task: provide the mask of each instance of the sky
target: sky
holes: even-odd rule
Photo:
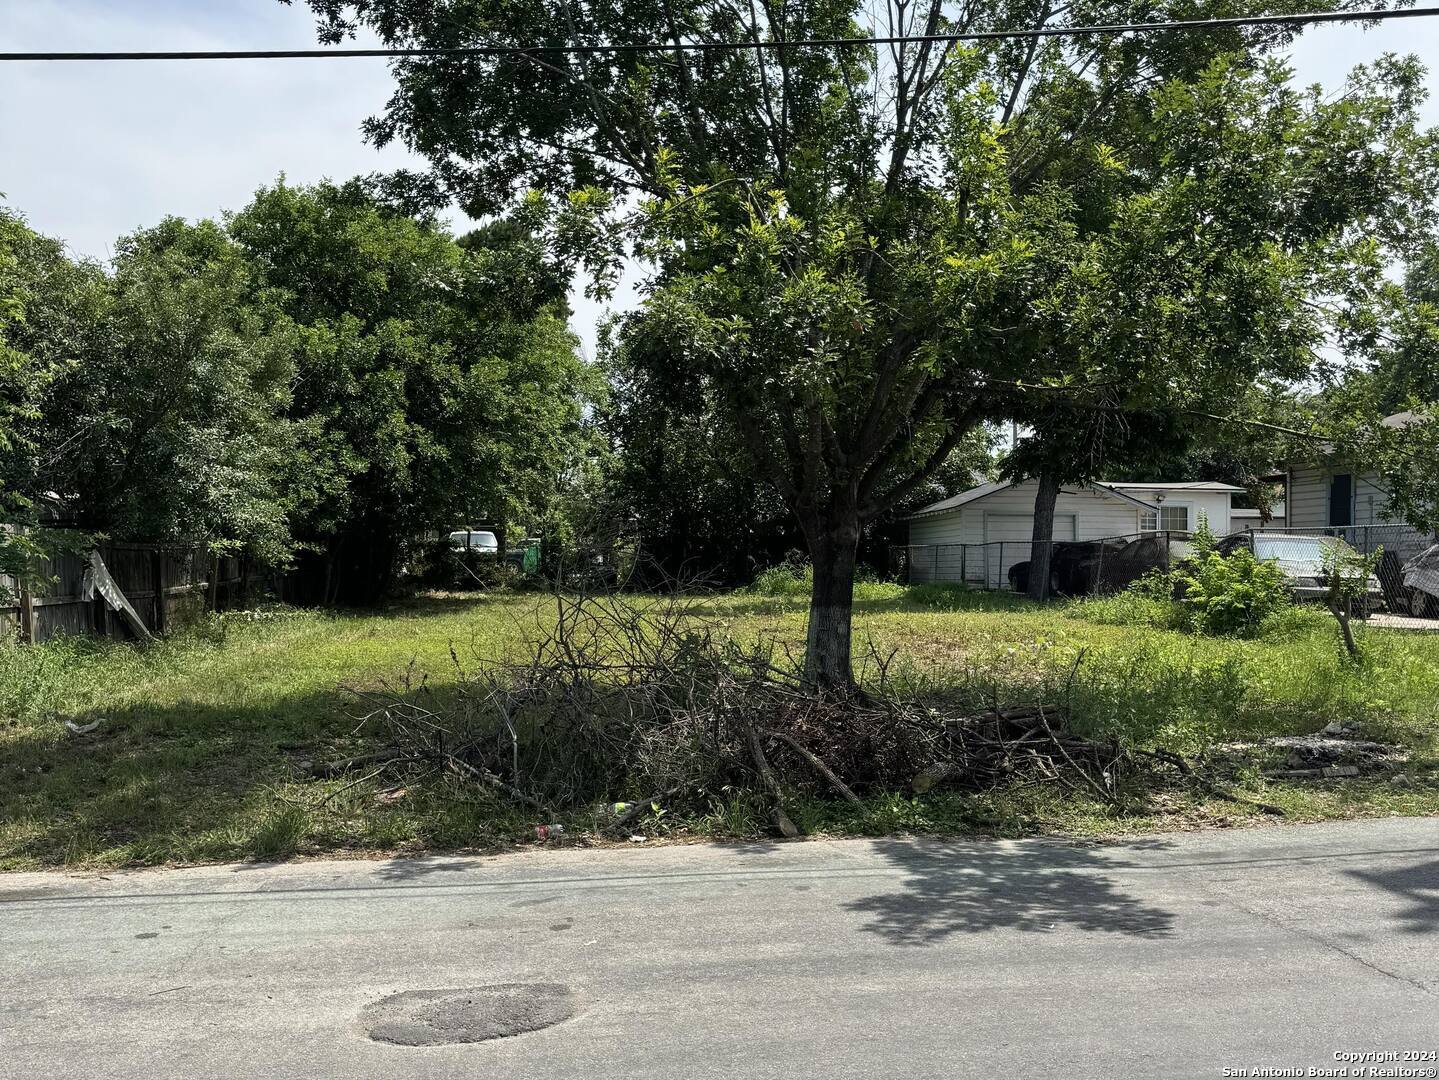
[[[117,237],[173,214],[193,219],[243,207],[256,189],[283,174],[293,183],[336,180],[417,163],[402,146],[378,150],[361,140],[360,123],[383,109],[392,85],[383,59],[342,60],[77,64],[0,63],[0,201],[22,212],[36,230],[63,239],[76,254],[106,260]],[[174,49],[303,48],[316,45],[313,20],[302,0],[287,8],[276,0],[0,0],[0,51]],[[1302,81],[1338,86],[1348,68],[1388,52],[1416,53],[1439,69],[1439,18],[1395,21],[1366,31],[1352,25],[1308,29],[1294,50],[1293,62]],[[575,291],[573,329],[593,357],[595,323],[604,311]],[[1439,125],[1439,100],[1426,104],[1426,121]],[[615,303],[632,303],[633,292],[624,287]],[[468,222],[452,215],[451,226],[462,230]],[[1438,73],[1430,77],[1430,89],[1439,91]]]

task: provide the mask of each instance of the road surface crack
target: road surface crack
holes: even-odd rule
[[[1382,967],[1370,961],[1319,933],[1305,928],[1292,925],[1270,913],[1250,907],[1230,897],[1225,897],[1225,902],[1238,909],[1292,934],[1314,942],[1339,954],[1380,975],[1412,987],[1429,996],[1439,996],[1432,987],[1417,980]]]

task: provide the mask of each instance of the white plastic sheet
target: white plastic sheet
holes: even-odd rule
[[[113,579],[98,551],[91,551],[89,558],[89,565],[84,573],[81,592],[84,599],[92,599],[97,591],[111,609],[121,614],[136,636],[142,640],[151,640],[152,636],[145,624]]]

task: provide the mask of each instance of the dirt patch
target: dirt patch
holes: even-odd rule
[[[405,1046],[430,1046],[480,1042],[540,1030],[572,1018],[578,1010],[573,994],[566,985],[545,983],[525,984],[514,983],[461,989],[416,990],[393,994],[366,1007],[362,1014],[362,1023],[371,1040]]]

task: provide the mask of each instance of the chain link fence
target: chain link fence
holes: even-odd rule
[[[1179,532],[1133,534],[1085,541],[1050,541],[1050,594],[1062,596],[1108,594],[1121,590],[1153,568],[1166,569],[1192,554],[1191,533]],[[981,590],[1027,592],[1033,547],[1031,540],[899,546],[892,550],[892,571],[897,579],[910,584],[959,583]],[[1402,565],[1435,543],[1435,536],[1403,524],[1338,527],[1318,529],[1285,528],[1250,529],[1245,532],[1338,538],[1363,554],[1383,550],[1376,572],[1389,612],[1439,618],[1439,599],[1404,586]]]
[[[1082,541],[1050,541],[1050,593],[1070,596],[1117,592],[1153,568],[1167,569],[1191,553],[1189,532],[1167,532],[1134,534]],[[900,546],[892,550],[892,571],[897,579],[910,584],[959,583],[982,590],[1027,592],[1034,544],[1026,539],[980,543]]]
[[[1439,598],[1409,588],[1404,584],[1403,565],[1436,542],[1436,534],[1423,532],[1408,524],[1383,524],[1305,529],[1295,528],[1253,530],[1262,532],[1301,536],[1326,536],[1340,539],[1362,554],[1382,552],[1375,572],[1380,584],[1386,608],[1392,613],[1432,618],[1439,617]]]

